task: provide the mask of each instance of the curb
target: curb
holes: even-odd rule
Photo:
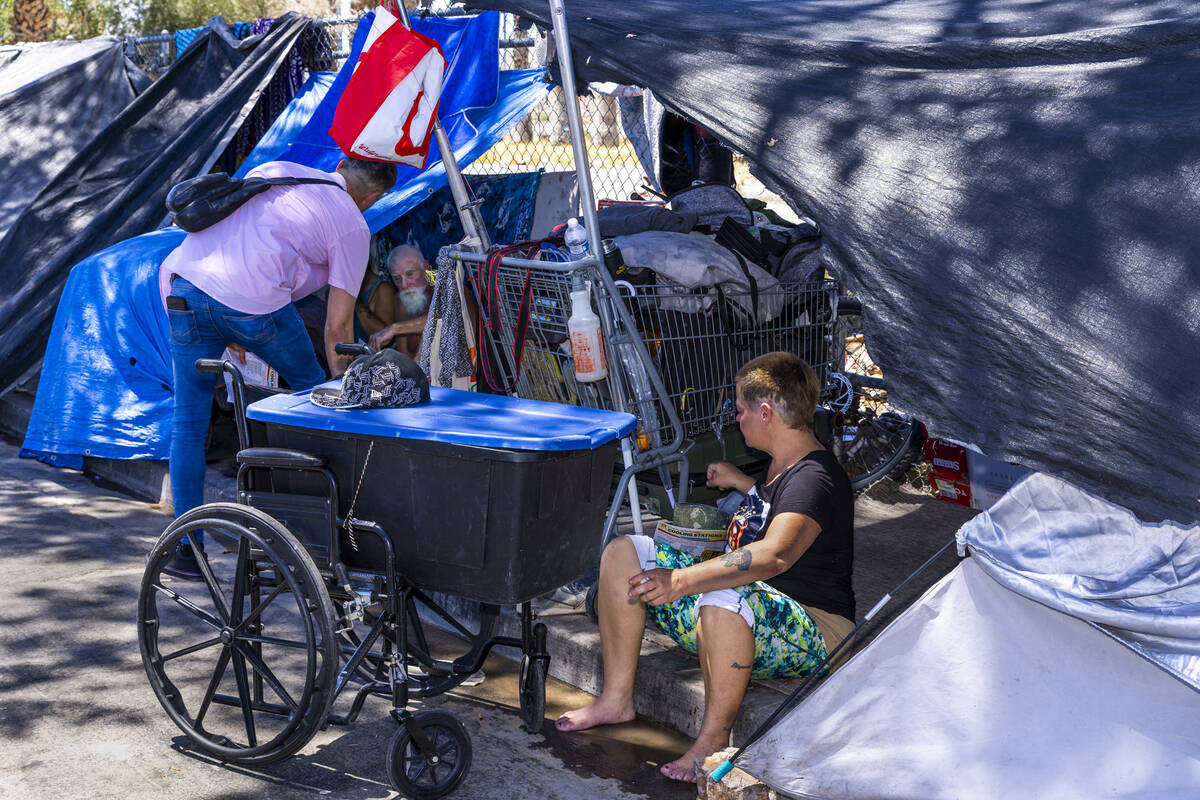
[[[665,634],[648,626],[644,634],[635,688],[634,705],[640,717],[694,738],[699,733],[704,707],[703,677],[697,658],[686,652]],[[592,695],[598,695],[602,687],[602,659],[598,626],[582,613],[535,617],[535,624],[542,621],[547,627],[547,648],[550,654],[549,675]],[[747,691],[732,733],[732,741],[739,745],[773,712],[786,697],[777,683],[752,682]],[[437,594],[435,598],[456,618],[470,626],[478,621],[469,600]],[[515,607],[504,607],[498,626],[498,635],[520,637],[519,617]],[[494,651],[509,658],[518,658],[510,648]]]
[[[83,473],[112,485],[137,498],[159,506],[169,514],[173,511],[167,462],[163,460],[133,459],[110,459],[84,456]],[[0,431],[15,438],[19,444],[23,439],[33,408],[34,396],[20,389],[16,389],[0,397]],[[206,472],[204,492],[205,502],[236,501],[236,491],[231,480],[210,467]]]

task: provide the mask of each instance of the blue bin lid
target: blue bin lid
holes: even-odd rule
[[[431,387],[431,402],[400,408],[370,409],[337,409],[318,406],[308,400],[308,392],[275,395],[251,404],[247,410],[247,418],[260,422],[368,436],[431,441],[473,446],[540,451],[589,450],[633,433],[637,421],[631,414],[436,387]],[[338,387],[341,381],[332,381],[323,386]]]

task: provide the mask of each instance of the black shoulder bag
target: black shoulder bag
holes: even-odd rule
[[[251,198],[274,186],[281,186],[305,184],[327,184],[342,187],[336,181],[313,178],[288,177],[274,178],[234,178],[223,172],[200,176],[177,184],[169,191],[165,203],[173,223],[185,231],[193,233],[206,229],[227,217]]]

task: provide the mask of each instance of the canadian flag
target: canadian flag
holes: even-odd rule
[[[437,42],[405,28],[386,8],[375,8],[375,16],[362,52],[337,106],[329,132],[344,153],[365,159],[394,162],[424,168],[428,154],[431,132],[437,118],[437,108],[446,62]]]

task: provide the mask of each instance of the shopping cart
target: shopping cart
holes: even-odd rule
[[[689,479],[688,450],[703,437],[723,437],[736,422],[734,375],[748,359],[777,349],[798,354],[811,365],[824,385],[834,369],[833,325],[837,315],[838,288],[835,281],[780,282],[764,288],[732,285],[689,288],[661,279],[639,285],[616,279],[594,258],[569,262],[505,257],[491,269],[485,303],[500,323],[489,328],[493,339],[479,345],[491,348],[516,396],[571,405],[632,413],[639,420],[633,449],[627,453],[617,495],[628,493],[631,509],[639,509],[636,475],[656,471],[672,506],[686,499]],[[576,378],[568,325],[572,309],[571,290],[581,279],[599,316],[607,346],[607,378],[585,383]],[[607,519],[601,540],[606,541],[615,533],[615,515]],[[475,254],[456,252],[456,257],[472,265],[485,262]],[[634,531],[640,530],[640,513],[634,513]],[[672,468],[679,474],[674,482],[664,473]]]

